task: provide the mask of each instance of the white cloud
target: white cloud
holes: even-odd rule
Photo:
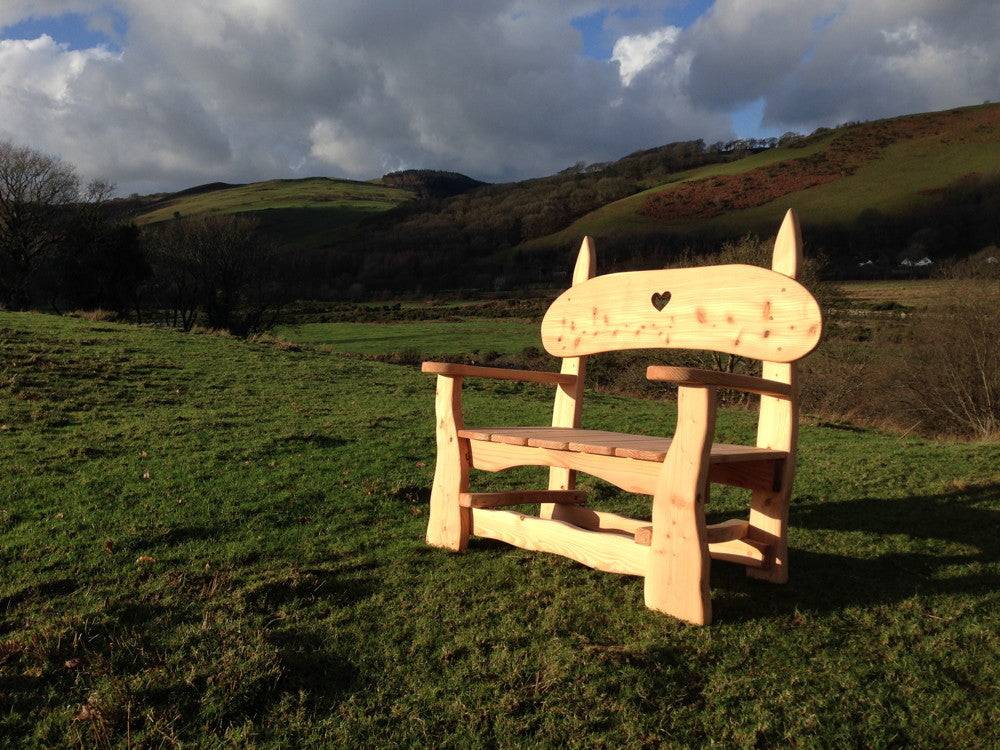
[[[611,59],[619,64],[619,74],[623,85],[628,86],[636,75],[647,67],[668,57],[681,32],[680,28],[673,26],[667,26],[648,33],[622,36],[616,42],[613,48]]]
[[[692,107],[662,76],[624,92],[614,63],[582,57],[571,18],[598,10],[601,3],[588,1],[541,5],[520,0],[501,2],[449,0],[433,7],[360,0],[236,0],[159,2],[152,0],[3,0],[0,23],[67,11],[84,13],[94,26],[113,9],[128,21],[118,57],[103,50],[72,51],[45,39],[15,43],[19,64],[0,67],[0,134],[64,156],[88,174],[107,175],[125,191],[173,188],[216,179],[241,180],[320,173],[370,177],[404,165],[454,169],[490,180],[546,174],[579,160],[598,161],[671,140],[728,131],[726,117]]]
[[[766,3],[717,0],[712,9],[682,37],[677,46],[693,53],[688,91],[694,103],[724,110],[764,97],[765,101],[764,123],[780,130],[792,126],[806,131],[818,126],[977,103],[1000,97],[1000,3],[992,0],[776,0]]]
[[[321,162],[335,167],[352,177],[370,177],[373,169],[383,173],[402,168],[406,165],[399,163],[393,164],[390,157],[380,151],[377,146],[368,140],[347,130],[334,119],[322,119],[314,125],[310,134],[311,143],[310,154]]]
[[[83,72],[88,62],[114,59],[114,55],[101,47],[79,51],[71,51],[64,45],[57,44],[51,37],[44,35],[34,40],[0,40],[0,91],[5,98],[21,95],[42,97],[55,103],[66,102],[71,87]]]
[[[68,11],[84,13],[93,27],[107,26],[108,11],[121,14],[128,23],[116,55],[104,49],[70,50],[48,38],[0,43],[0,135],[62,155],[89,176],[107,175],[126,191],[177,188],[212,180],[238,181],[316,173],[370,177],[403,165],[452,169],[490,180],[546,174],[580,160],[600,161],[673,140],[702,137],[709,141],[730,136],[729,112],[753,100],[765,99],[765,122],[804,127],[1000,98],[1000,3],[989,0],[775,0],[766,3],[720,0],[689,29],[662,25],[662,2],[643,1],[636,15],[609,17],[606,32],[620,34],[610,61],[584,57],[572,19],[607,7],[633,7],[629,0],[536,3],[525,0],[443,0],[439,3],[404,4],[387,0],[71,0],[0,0],[0,25]]]

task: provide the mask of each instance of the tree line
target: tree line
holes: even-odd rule
[[[270,326],[290,290],[282,275],[282,250],[261,232],[253,219],[237,216],[203,216],[141,229],[134,224],[127,203],[112,200],[113,186],[100,180],[83,185],[74,167],[56,157],[7,142],[0,142],[0,306],[13,311],[42,307],[58,312],[103,309],[120,316],[188,329],[198,324],[246,335]]]
[[[450,173],[404,172],[393,177],[425,196],[338,232],[334,242],[319,248],[292,247],[265,233],[251,217],[211,215],[181,218],[139,228],[133,223],[137,202],[111,199],[111,186],[99,181],[84,185],[71,165],[27,148],[0,142],[0,306],[13,310],[42,307],[56,311],[104,309],[123,317],[187,329],[197,324],[245,335],[269,326],[284,303],[293,300],[373,300],[449,292],[523,294],[527,288],[554,289],[567,283],[576,243],[532,245],[531,240],[558,231],[592,209],[661,182],[680,171],[737,157],[727,150],[691,140],[637,152],[611,164],[575,167],[550,177],[503,185],[479,185]],[[826,251],[829,274],[841,278],[926,273],[946,258],[1000,243],[1000,178],[971,175],[929,196],[911,211],[890,215],[866,210],[850,225],[808,226],[810,254]],[[668,231],[635,235],[612,232],[599,240],[603,272],[669,265],[685,253],[715,253],[726,238]],[[918,258],[927,253],[936,263],[930,268],[901,267],[900,253]]]

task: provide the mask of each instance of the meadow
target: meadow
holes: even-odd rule
[[[29,313],[1,313],[0,318],[0,688],[0,745],[13,747],[306,746],[569,747],[756,746],[985,747],[998,745],[1000,665],[1000,473],[1000,444],[923,440],[809,418],[802,429],[800,467],[791,514],[791,582],[784,587],[748,580],[735,566],[713,565],[714,626],[695,629],[643,609],[641,580],[600,573],[560,559],[479,540],[462,556],[428,548],[422,542],[433,463],[433,381],[411,367],[370,360],[397,347],[421,354],[476,346],[518,351],[520,320],[395,324],[380,341],[354,327],[304,328],[297,346],[275,336],[255,341]],[[541,386],[469,381],[466,386],[467,423],[541,424],[550,417],[552,391]],[[588,392],[584,426],[670,434],[673,402]],[[595,506],[644,517],[650,501],[584,478]],[[730,443],[751,440],[755,416],[747,410],[723,410],[718,435]],[[498,489],[544,481],[540,470],[473,475],[474,487]],[[712,496],[710,522],[745,513],[745,493],[731,489]]]

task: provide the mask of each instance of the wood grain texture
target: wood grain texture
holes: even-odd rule
[[[606,511],[599,511],[583,506],[567,506],[566,511],[566,521],[581,528],[592,531],[616,531],[634,537],[639,529],[648,525],[651,521],[630,518]]]
[[[709,544],[709,554],[712,559],[743,565],[748,571],[766,568],[769,564],[769,554],[770,546],[756,541],[750,538],[743,538]]]
[[[731,519],[727,521],[706,526],[706,533],[708,552],[711,559],[740,564],[753,569],[758,569],[768,564],[770,547],[747,537],[749,525],[745,519]],[[653,526],[644,526],[636,530],[634,538],[637,544],[646,546],[651,545]]]
[[[748,527],[748,521],[740,519],[731,519],[715,524],[706,524],[706,538],[709,544],[729,541],[743,538],[747,535]],[[634,533],[635,542],[649,547],[652,537],[652,525],[647,524],[637,528]]]
[[[787,451],[788,457],[783,465],[777,488],[755,490],[751,496],[750,523],[750,538],[770,546],[772,553],[771,563],[762,570],[748,570],[749,576],[777,583],[785,583],[788,579],[788,554],[787,550],[788,516],[795,471],[799,416],[799,389],[797,364],[777,361],[764,361],[761,376],[770,380],[787,383],[792,395],[788,399],[765,396],[761,398],[756,442],[759,447]],[[787,213],[777,235],[772,257],[772,270],[795,279],[801,271],[803,259],[801,230],[795,211],[790,209]]]
[[[785,383],[745,375],[695,368],[653,365],[647,368],[646,377],[652,381],[670,382],[680,385],[708,385],[778,398],[791,398],[791,387]]]
[[[572,385],[576,383],[576,376],[560,373],[540,371],[531,371],[502,368],[498,368],[449,363],[427,361],[422,363],[421,372],[454,377],[480,377],[492,379],[547,384],[553,384]]]
[[[474,440],[470,442],[473,468],[494,472],[520,466],[559,466],[586,473],[604,480],[628,492],[650,495],[654,493],[662,462],[635,459],[623,456],[609,456],[570,451],[561,451],[535,447]],[[709,482],[752,489],[766,488],[773,489],[776,460],[712,463],[709,468]],[[576,521],[567,516],[565,520]]]
[[[460,430],[459,435],[475,441],[488,441],[505,444],[525,446],[609,456],[616,456],[646,461],[663,462],[673,439],[605,431],[565,428],[535,427],[508,427],[486,428],[473,427]],[[758,447],[719,443],[714,443],[711,448],[710,458],[712,463],[756,462],[783,459],[787,452]]]
[[[635,544],[631,536],[612,532],[598,532],[583,530],[561,520],[540,518],[511,511],[472,509],[472,528],[475,536],[499,540],[527,550],[549,552],[569,558],[593,568],[607,572],[640,576],[646,573],[650,548]]]
[[[557,357],[578,356],[610,351],[651,348],[681,348],[717,351],[761,360],[790,362],[809,354],[819,342],[823,320],[816,300],[803,286],[779,273],[752,266],[735,264],[698,268],[627,272],[599,276],[566,291],[550,306],[542,322],[542,339],[546,350]],[[652,294],[665,291],[672,295],[668,304],[660,311],[651,303]]]
[[[581,505],[586,503],[587,497],[586,493],[581,491],[566,491],[529,490],[519,491],[478,493],[464,492],[459,495],[459,504],[464,508],[491,508],[534,503],[551,503]]]
[[[462,378],[438,376],[435,405],[437,454],[426,538],[427,544],[456,551],[466,550],[470,531],[471,516],[469,509],[460,507],[460,494],[468,491],[471,452],[468,440],[459,436],[458,431],[463,425],[461,392]]]
[[[574,428],[579,427],[583,400],[586,366],[586,356],[563,358],[560,370],[563,374],[575,376],[576,382],[557,386],[553,407],[552,426]],[[585,235],[579,249],[572,277],[572,285],[582,284],[594,276],[596,271],[596,247],[592,238]],[[574,470],[561,467],[551,467],[549,473],[548,488],[554,490],[571,490],[575,488],[576,476]],[[538,511],[541,518],[563,518],[566,509],[552,504],[543,504]]]
[[[644,596],[646,606],[694,624],[708,624],[712,617],[709,584],[710,559],[704,509],[707,500],[709,457],[715,425],[715,390],[710,387],[681,386],[678,395],[678,421],[674,439],[662,467],[653,500],[649,566],[645,577]]]

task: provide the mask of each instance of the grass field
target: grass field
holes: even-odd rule
[[[296,343],[327,347],[334,351],[368,354],[391,354],[414,350],[428,356],[466,352],[470,353],[495,351],[504,354],[517,353],[530,346],[541,347],[540,322],[511,319],[470,318],[462,321],[413,321],[394,323],[314,323],[276,328],[275,334]]]
[[[1000,672],[999,445],[936,442],[812,424],[802,430],[800,470],[791,517],[791,582],[783,588],[748,580],[735,567],[715,564],[712,580],[716,625],[695,629],[644,610],[640,580],[595,572],[568,561],[476,540],[462,557],[427,548],[422,541],[433,462],[432,381],[411,369],[314,350],[286,351],[266,344],[32,314],[0,314],[0,687],[0,746],[236,746],[645,747],[680,746],[996,747]],[[466,388],[467,423],[546,423],[553,393],[542,387],[469,381]],[[671,431],[672,404],[590,393],[584,426],[664,433]],[[635,515],[648,514],[648,501],[588,479],[597,506]],[[743,442],[753,435],[752,414],[727,410],[720,415],[720,438]],[[479,489],[542,482],[539,470],[472,477]],[[712,496],[711,521],[743,513],[747,498],[735,490]],[[311,333],[336,346],[358,346],[356,332]],[[505,332],[467,334],[498,349]],[[433,348],[432,332],[424,330],[409,346]]]
[[[949,302],[948,290],[953,283],[946,279],[920,279],[918,280],[889,280],[855,281],[843,283],[841,287],[848,299],[854,303],[872,305],[894,304],[917,309],[934,307]]]
[[[308,247],[322,245],[334,239],[325,233],[348,226],[369,215],[386,211],[413,197],[409,191],[363,182],[324,178],[310,178],[299,180],[274,180],[178,197],[139,217],[136,222],[142,226],[168,220],[179,214],[185,217],[206,214],[247,214],[257,217],[264,227],[278,234],[283,241]]]

